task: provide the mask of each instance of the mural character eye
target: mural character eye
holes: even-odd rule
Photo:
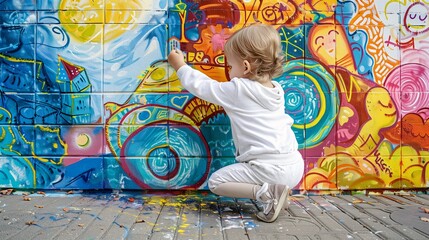
[[[427,19],[427,14],[423,15],[424,16],[420,15],[419,17],[419,20],[424,21]]]
[[[410,19],[415,19],[417,15],[418,14],[411,14],[409,15]]]
[[[331,33],[335,33],[335,34],[339,35],[339,32],[336,30],[330,30],[328,33],[328,35],[331,35]]]
[[[320,36],[316,38],[315,41],[315,45],[324,45],[323,41],[324,39],[324,37],[322,36]]]

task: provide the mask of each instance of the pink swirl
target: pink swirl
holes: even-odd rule
[[[429,101],[429,68],[423,65],[414,63],[408,63],[400,66],[394,69],[387,77],[384,83],[385,87],[390,93],[393,100],[398,106],[401,106],[402,114],[404,115],[408,113],[416,113],[420,109],[426,107]]]

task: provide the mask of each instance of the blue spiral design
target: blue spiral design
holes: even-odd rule
[[[163,125],[158,121],[162,120],[158,118],[153,122],[147,122],[147,116],[154,116],[153,114],[159,111],[161,107],[149,106],[151,107],[140,108],[138,115],[148,123],[135,130],[124,142],[121,150],[120,159],[120,163],[126,173],[142,188],[163,189],[197,188],[202,186],[208,175],[211,159],[209,148],[198,128],[189,124],[172,120],[168,121],[168,125]],[[147,110],[152,114],[148,114]]]
[[[310,59],[298,59],[289,61],[285,64],[283,75],[276,79],[282,86],[285,92],[285,111],[296,121],[292,127],[296,135],[299,144],[299,148],[309,148],[317,145],[330,133],[335,123],[339,107],[339,95],[334,76],[324,68],[321,64],[314,60]]]

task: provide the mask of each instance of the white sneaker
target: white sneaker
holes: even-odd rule
[[[273,222],[277,219],[280,212],[283,208],[287,208],[289,204],[287,200],[290,190],[288,186],[276,184],[268,184],[267,195],[270,200],[262,201],[263,205],[263,211],[258,212],[256,216],[260,220],[268,223]],[[262,186],[265,187],[267,186]]]

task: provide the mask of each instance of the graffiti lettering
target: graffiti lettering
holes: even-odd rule
[[[374,154],[376,157],[375,161],[378,166],[379,166],[382,171],[389,175],[389,177],[393,177],[393,173],[390,168],[388,164],[386,164],[384,158],[379,155],[382,155],[378,152],[374,153]]]

